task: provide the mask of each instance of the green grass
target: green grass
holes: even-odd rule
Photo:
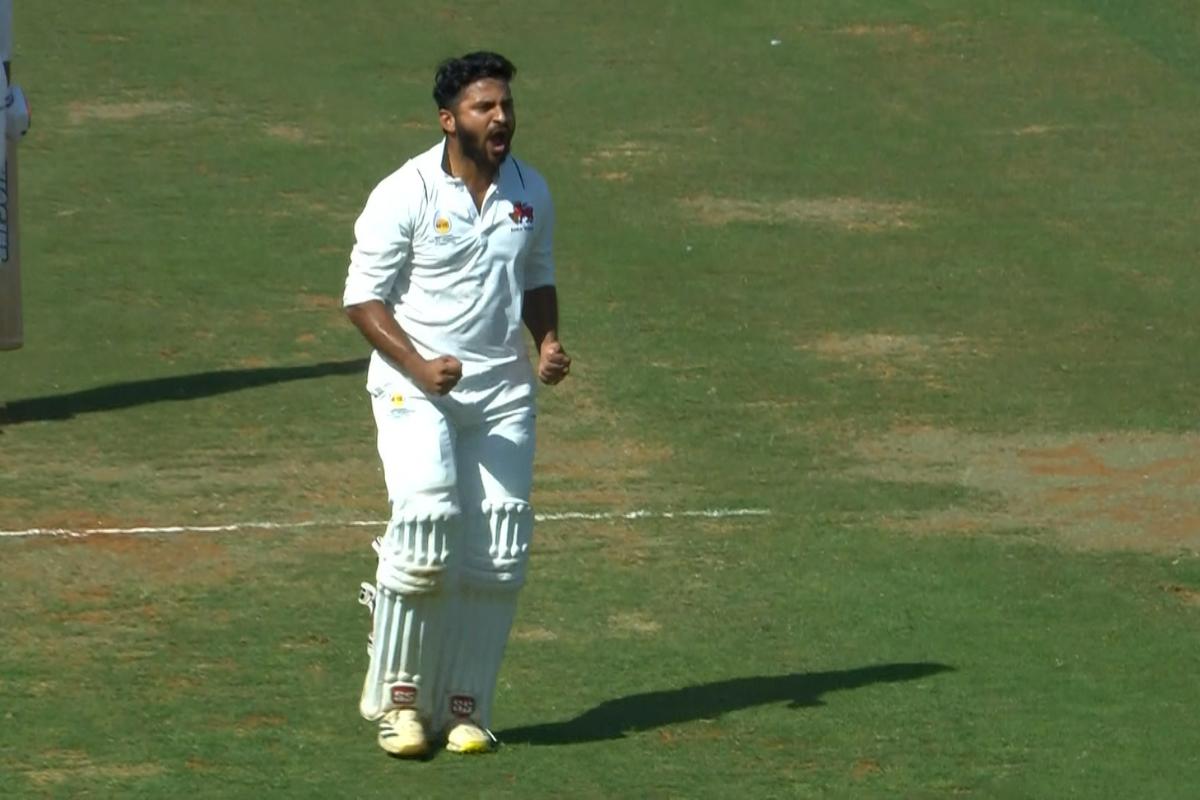
[[[7,797],[329,796],[644,797],[1185,797],[1200,778],[1192,713],[1200,588],[1200,439],[1195,432],[1197,251],[1200,12],[1185,2],[721,2],[457,4],[453,10],[364,0],[289,4],[286,12],[222,0],[171,7],[48,0],[18,12],[16,74],[35,103],[35,127],[21,147],[27,347],[0,355],[0,529],[377,519],[387,514],[362,385],[364,346],[336,308],[355,217],[373,183],[434,140],[431,69],[446,54],[493,46],[517,62],[518,150],[549,178],[558,206],[557,252],[566,341],[577,362],[570,382],[541,396],[538,511],[760,507],[768,518],[545,523],[502,678],[495,723],[508,745],[495,758],[406,764],[383,758],[355,710],[366,620],[353,595],[371,571],[370,528],[335,527],[229,534],[0,541],[0,793]]]

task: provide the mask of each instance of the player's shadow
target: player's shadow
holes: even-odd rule
[[[212,371],[192,374],[111,384],[73,392],[16,400],[0,406],[0,426],[27,422],[70,419],[78,414],[109,411],[158,402],[190,400],[273,384],[336,375],[364,373],[367,365],[366,358],[288,367],[270,367]]]
[[[725,713],[754,706],[787,701],[790,708],[823,706],[822,696],[828,692],[858,688],[874,684],[910,681],[954,670],[952,666],[936,663],[891,663],[845,670],[737,678],[676,689],[641,693],[606,701],[569,720],[514,728],[498,734],[499,740],[512,744],[561,745],[623,738],[626,734],[694,720],[715,718]]]

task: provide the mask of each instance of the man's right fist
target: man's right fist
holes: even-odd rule
[[[413,372],[412,378],[419,387],[428,394],[445,395],[450,392],[462,377],[462,363],[457,359],[450,356],[440,356],[433,359],[423,361]]]

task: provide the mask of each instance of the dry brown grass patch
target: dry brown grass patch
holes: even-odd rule
[[[150,100],[139,100],[135,101],[77,101],[69,104],[67,110],[69,123],[76,125],[91,121],[129,121],[154,116],[162,116],[189,111],[191,107],[188,103]]]
[[[600,163],[631,162],[644,160],[659,155],[661,151],[645,143],[631,140],[627,140],[599,148],[583,158],[581,162],[584,166],[590,166]]]
[[[95,764],[85,752],[73,750],[59,750],[43,753],[44,761],[55,764],[54,767],[25,769],[23,774],[37,788],[46,788],[69,781],[93,784],[100,782],[149,778],[161,775],[165,770],[160,764],[152,763],[128,764]]]
[[[956,336],[952,337],[878,333],[847,334],[829,333],[811,341],[800,342],[797,348],[811,351],[825,359],[839,361],[876,360],[891,360],[922,361],[932,356],[938,357],[959,355],[979,350],[972,348],[966,337]]]
[[[518,641],[537,642],[555,641],[559,636],[554,632],[546,628],[534,626],[517,626],[512,633],[512,638]]]
[[[296,296],[296,307],[308,310],[335,310],[340,313],[342,306],[341,297],[333,294],[302,293]]]
[[[282,716],[276,715],[250,714],[238,720],[235,725],[235,729],[240,733],[257,730],[275,728],[281,727],[287,723],[287,719]]]
[[[598,148],[582,158],[581,163],[588,177],[607,182],[625,183],[632,179],[632,170],[648,161],[662,159],[663,150],[643,142],[625,140]]]
[[[302,128],[296,125],[284,124],[273,124],[265,127],[265,132],[269,137],[283,141],[300,144],[314,142],[315,138]]]
[[[707,196],[682,199],[681,204],[687,213],[705,224],[716,226],[738,223],[792,224],[809,224],[824,225],[857,232],[877,232],[915,227],[921,209],[909,203],[894,203],[850,197],[816,198],[792,198],[771,202]]]
[[[221,584],[227,583],[237,572],[237,566],[225,545],[199,534],[164,537],[152,537],[133,534],[100,534],[65,542],[63,546],[85,548],[95,557],[93,564],[110,562],[105,574],[132,574],[145,583],[171,586]]]
[[[872,759],[861,759],[855,763],[851,770],[852,777],[856,780],[862,780],[870,776],[878,774],[883,771],[881,765],[876,761]]]
[[[620,634],[647,635],[657,634],[662,628],[661,624],[646,615],[639,612],[626,612],[609,616],[608,622],[610,629]]]
[[[1017,136],[1039,136],[1063,130],[1064,126],[1060,126],[1037,124],[1031,124],[1015,130],[1012,133]]]
[[[54,614],[55,623],[74,623],[89,626],[97,626],[109,629],[142,629],[148,624],[155,625],[161,621],[162,615],[159,607],[149,604],[129,608],[119,608],[97,607],[78,608]]]
[[[955,484],[989,494],[998,501],[991,508],[959,507],[889,521],[892,526],[916,532],[982,533],[1016,529],[1043,529],[1055,532],[1065,543],[1083,548],[1171,551],[1200,549],[1200,434],[1120,432],[1067,435],[985,435],[933,428],[901,430],[858,444],[857,451],[864,461],[853,473],[882,480]]]
[[[271,216],[284,219],[297,218],[318,218],[325,222],[330,222],[349,230],[360,212],[354,202],[343,202],[336,198],[319,198],[300,192],[286,191],[278,193],[278,203],[266,211]],[[349,256],[349,244],[341,250]]]
[[[932,387],[942,387],[937,372],[949,362],[958,359],[984,357],[984,352],[977,344],[961,336],[913,335],[872,332],[857,334],[831,333],[799,342],[796,346],[799,350],[813,353],[823,360],[862,371],[878,379],[887,380],[903,375],[917,378]]]
[[[902,39],[914,44],[923,44],[929,42],[931,38],[929,31],[911,24],[865,24],[861,23],[843,27],[834,32],[839,34],[859,38]]]
[[[1182,603],[1189,606],[1200,607],[1200,590],[1192,588],[1176,585],[1165,586],[1164,589]]]

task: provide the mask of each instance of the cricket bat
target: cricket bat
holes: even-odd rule
[[[0,351],[20,348],[24,342],[21,297],[18,210],[18,169],[16,140],[19,136],[4,137],[5,156],[4,167],[0,174]],[[6,87],[12,87],[11,63],[12,51],[12,0],[0,0],[0,60],[7,75]],[[0,105],[0,113],[7,115],[13,100],[10,92]],[[19,102],[24,105],[23,96]]]
[[[5,140],[6,155],[3,172],[0,176],[0,350],[10,350],[20,348],[24,343],[20,275],[17,143],[11,140]]]

